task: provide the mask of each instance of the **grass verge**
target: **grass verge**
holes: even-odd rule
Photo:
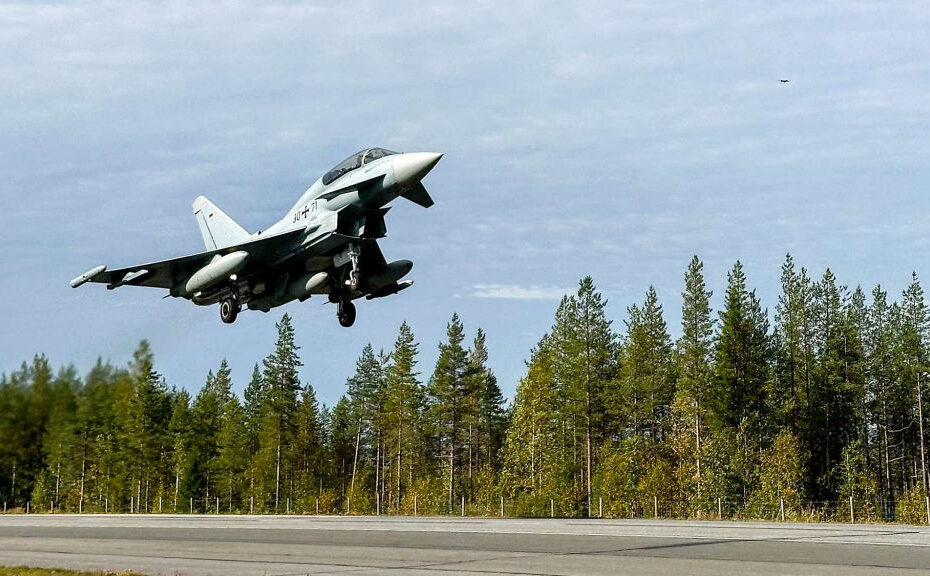
[[[4,567],[0,566],[0,576],[140,576],[131,572],[123,571],[117,572],[113,571],[97,572],[75,571],[58,569],[35,568],[22,566],[16,567]]]

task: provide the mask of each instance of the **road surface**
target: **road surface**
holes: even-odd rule
[[[510,574],[545,576],[617,574],[657,575],[792,574],[803,575],[930,574],[930,526],[621,520],[262,516],[102,515],[0,515],[0,565],[23,565],[80,569],[134,570],[143,574],[293,576],[307,574],[475,575]]]

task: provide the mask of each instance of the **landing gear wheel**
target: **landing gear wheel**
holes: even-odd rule
[[[224,323],[231,324],[236,320],[240,307],[238,301],[233,298],[226,298],[220,302],[220,315],[221,319]]]
[[[350,327],[354,324],[356,317],[356,307],[351,301],[345,300],[339,302],[338,306],[337,317],[341,326],[346,328]]]

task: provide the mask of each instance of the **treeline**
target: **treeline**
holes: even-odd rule
[[[559,304],[551,330],[536,344],[509,407],[489,366],[485,335],[479,328],[469,340],[459,316],[453,315],[431,372],[420,373],[416,338],[405,322],[390,350],[364,347],[343,396],[332,408],[318,406],[312,386],[299,380],[300,357],[290,317],[282,317],[274,350],[255,369],[241,399],[232,391],[231,373],[224,360],[194,398],[184,389],[170,388],[156,370],[148,343],[142,342],[125,370],[101,361],[83,378],[70,366],[54,372],[43,355],[0,379],[0,497],[12,507],[72,511],[195,511],[444,514],[448,513],[497,514],[503,501],[511,515],[642,516],[843,519],[925,521],[928,515],[925,426],[930,318],[917,275],[896,301],[878,286],[869,293],[841,285],[829,270],[815,280],[788,255],[782,266],[782,291],[771,315],[750,287],[739,261],[729,272],[721,311],[713,312],[701,262],[695,256],[685,272],[680,337],[673,341],[653,287],[641,303],[630,305],[620,331],[607,319],[607,301],[588,277]]]

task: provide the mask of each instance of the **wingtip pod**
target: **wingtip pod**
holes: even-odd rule
[[[106,265],[100,265],[71,280],[70,284],[72,288],[76,288],[91,280],[99,274],[106,270]]]

